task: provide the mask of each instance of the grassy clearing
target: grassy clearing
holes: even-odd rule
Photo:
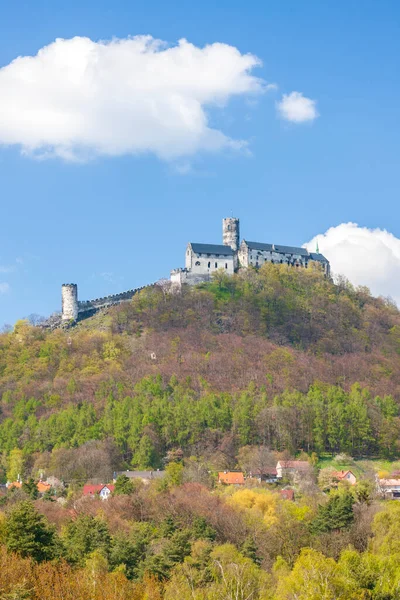
[[[336,470],[350,470],[358,477],[364,476],[372,472],[376,473],[381,472],[385,472],[389,474],[396,470],[400,470],[400,460],[392,461],[381,459],[354,459],[348,457],[349,460],[345,462],[329,456],[322,456],[318,462],[318,466],[320,469],[325,468],[333,468]]]

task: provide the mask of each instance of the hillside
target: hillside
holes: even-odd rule
[[[20,321],[11,332],[0,335],[0,391],[1,401],[0,446],[4,479],[11,451],[21,449],[26,470],[52,468],[60,475],[71,478],[59,465],[84,444],[97,439],[110,470],[124,466],[159,467],[166,452],[179,448],[186,454],[211,459],[213,468],[234,467],[240,446],[262,443],[277,451],[331,453],[346,452],[354,456],[394,457],[398,454],[400,382],[400,312],[388,301],[371,297],[367,289],[356,289],[344,280],[335,285],[317,269],[298,270],[268,263],[257,272],[252,269],[230,278],[218,272],[213,282],[172,295],[162,286],[145,289],[130,302],[102,312],[71,329],[49,332]]]
[[[145,289],[126,304],[105,310],[71,328],[51,331],[21,321],[0,337],[0,426],[1,480],[17,482],[0,490],[0,597],[37,600],[60,598],[79,600],[220,600],[397,599],[400,568],[399,502],[387,501],[375,477],[397,477],[400,451],[399,385],[400,315],[396,307],[343,280],[333,285],[318,269],[298,270],[270,264],[229,278],[218,272],[213,282],[172,294],[164,284]],[[111,482],[115,470],[164,470],[145,484],[140,473],[133,480],[121,474],[109,488],[109,498],[103,501],[88,482]],[[279,460],[288,467],[295,456],[302,467],[276,481],[259,480],[253,473],[272,473]],[[241,484],[218,483],[218,470],[241,469]],[[356,483],[337,480],[343,469],[350,469]]]

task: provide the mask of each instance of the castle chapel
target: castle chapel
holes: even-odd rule
[[[324,270],[325,274],[329,277],[330,271],[329,261],[317,249],[315,253],[309,252],[305,248],[285,246],[279,244],[255,242],[244,240],[240,243],[240,229],[239,218],[223,218],[223,244],[207,244],[190,242],[187,246],[185,258],[185,268],[179,268],[171,271],[171,281],[180,285],[184,283],[194,285],[201,282],[210,280],[212,273],[219,269],[224,269],[227,274],[232,274],[241,268],[252,267],[257,268],[266,262],[291,265],[295,268],[307,268],[311,261],[319,262]]]

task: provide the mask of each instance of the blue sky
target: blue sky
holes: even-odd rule
[[[60,308],[60,287],[63,282],[78,282],[80,299],[87,299],[132,288],[168,276],[170,269],[182,265],[187,241],[220,242],[222,216],[240,216],[242,238],[300,246],[319,235],[321,251],[356,283],[366,283],[377,293],[399,297],[400,252],[399,188],[400,90],[399,68],[400,46],[400,6],[394,1],[341,0],[335,3],[289,0],[284,2],[223,0],[197,3],[156,0],[149,2],[71,0],[67,3],[41,1],[8,3],[2,6],[0,24],[0,67],[4,67],[19,56],[32,56],[58,38],[87,37],[94,41],[148,34],[173,46],[183,37],[200,50],[207,44],[221,43],[237,48],[242,56],[250,53],[262,60],[262,66],[249,69],[251,76],[276,85],[275,89],[228,93],[226,101],[202,106],[210,128],[222,133],[227,140],[242,140],[241,149],[226,144],[213,151],[202,148],[173,158],[155,152],[91,153],[90,159],[76,161],[62,156],[34,157],[22,147],[32,124],[29,120],[31,96],[17,88],[4,113],[10,86],[0,75],[0,326],[32,313],[46,315]],[[295,90],[314,102],[319,116],[300,123],[287,120],[277,110],[277,103]],[[54,129],[45,95],[57,84],[51,71],[36,98],[35,111],[43,99],[43,127],[50,136]],[[112,92],[106,99],[109,123],[124,117],[120,97],[115,109]],[[366,270],[370,252],[383,257]],[[73,95],[64,94],[63,109],[74,102]],[[351,221],[361,226],[356,229],[336,228]],[[157,98],[163,95],[163,83],[157,83]],[[9,128],[9,116],[16,119]]]

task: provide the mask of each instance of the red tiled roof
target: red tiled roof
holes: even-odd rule
[[[22,487],[22,483],[18,481],[14,482],[12,482],[8,484],[8,489],[14,488],[20,488]]]
[[[92,495],[99,494],[103,488],[107,487],[110,491],[110,492],[114,492],[115,485],[111,484],[85,484],[83,488],[83,495]]]
[[[37,484],[37,488],[39,492],[39,493],[43,493],[51,489],[51,485],[45,482],[41,481],[40,480]]]
[[[294,501],[294,491],[290,489],[286,489],[288,490],[280,490],[280,492],[279,492],[282,498],[281,499]]]
[[[245,483],[244,476],[243,472],[219,472],[218,476],[219,482],[232,485],[235,484],[243,484]]]
[[[340,470],[342,471],[336,471],[332,472],[332,477],[336,478],[340,480],[343,479],[350,473],[354,476],[354,474],[349,470],[343,471],[345,470]]]

